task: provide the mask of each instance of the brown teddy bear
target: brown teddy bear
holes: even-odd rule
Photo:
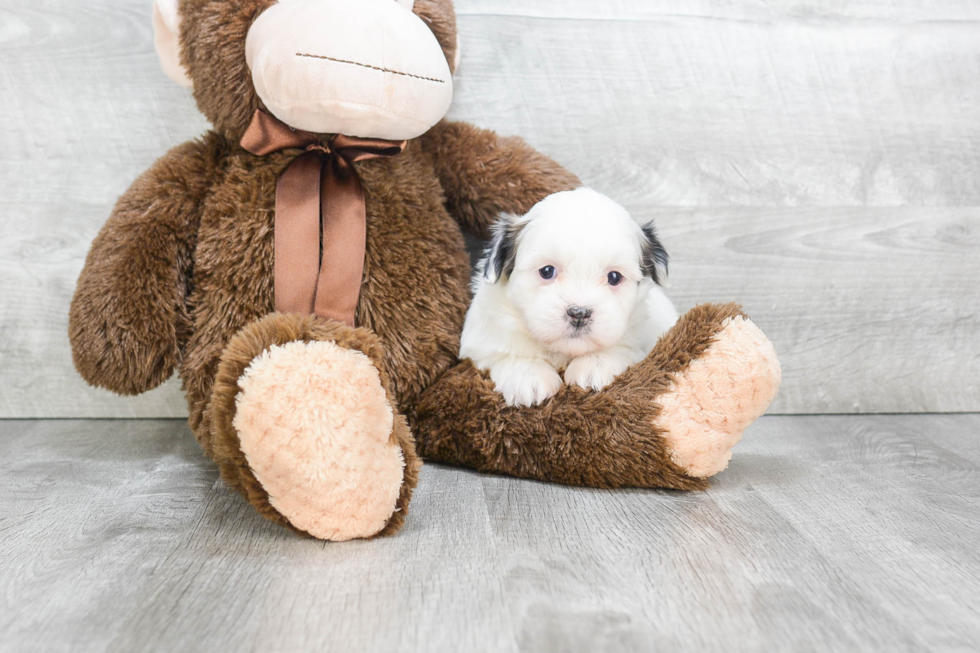
[[[462,230],[484,237],[500,213],[523,214],[549,194],[580,187],[579,179],[517,138],[503,138],[467,124],[442,121],[450,102],[458,48],[452,0],[156,0],[153,18],[158,52],[168,75],[189,86],[214,130],[165,154],[126,191],[91,248],[71,306],[70,333],[76,367],[88,382],[125,395],[149,391],[178,369],[188,398],[192,431],[225,480],[267,518],[320,539],[339,540],[393,533],[403,524],[421,458],[532,479],[599,487],[633,486],[696,489],[725,467],[742,432],[771,402],[781,377],[774,351],[765,336],[734,305],[702,305],[686,313],[648,356],[598,393],[567,386],[539,407],[507,407],[487,376],[457,357],[471,273]]]

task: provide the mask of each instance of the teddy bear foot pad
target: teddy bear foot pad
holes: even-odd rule
[[[781,379],[781,371],[772,344],[755,324],[741,315],[727,319],[714,341],[703,354],[673,378],[672,387],[659,400],[662,406],[656,425],[663,433],[672,461],[689,475],[698,478],[708,478],[725,469],[732,456],[732,448],[738,443],[745,428],[763,414],[774,398]]]
[[[395,509],[403,479],[405,462],[400,447],[390,439],[395,418],[375,367],[365,354],[324,341],[296,341],[270,347],[250,363],[238,383],[240,390],[233,424],[239,435],[240,447],[256,480],[268,494],[270,504],[296,528],[322,539],[339,541],[375,535],[384,528]]]

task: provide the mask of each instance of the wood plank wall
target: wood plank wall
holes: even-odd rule
[[[670,293],[682,310],[702,301],[739,301],[772,338],[783,360],[785,381],[773,413],[980,411],[980,4],[966,1],[776,0],[749,3],[703,0],[457,0],[463,58],[451,117],[522,136],[639,215],[655,216],[672,257]],[[66,335],[67,308],[86,250],[117,197],[159,154],[208,128],[189,95],[162,76],[153,53],[148,0],[6,0],[0,10],[0,390],[0,417],[181,416],[185,410],[177,381],[138,398],[120,398],[86,387],[73,371]]]

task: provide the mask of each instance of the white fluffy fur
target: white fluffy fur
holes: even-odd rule
[[[594,390],[602,389],[629,366],[645,358],[660,336],[678,320],[677,311],[655,282],[642,273],[641,260],[644,236],[640,226],[621,205],[588,188],[550,195],[522,217],[504,216],[488,254],[474,279],[474,299],[465,321],[461,339],[460,358],[470,358],[478,368],[487,371],[509,405],[529,406],[539,404],[556,393],[563,383],[559,370],[564,370],[564,382]],[[503,231],[518,228],[513,272],[498,279],[492,263],[499,247],[504,246]],[[566,312],[574,305],[593,311],[587,326],[576,329]],[[556,274],[552,280],[544,280],[539,271],[546,266],[554,266]],[[624,280],[615,286],[609,284],[608,273],[618,271]]]

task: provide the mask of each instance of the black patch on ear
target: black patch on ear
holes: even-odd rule
[[[493,228],[493,236],[485,252],[483,273],[484,277],[494,283],[510,276],[516,266],[517,245],[518,238],[525,223],[515,224],[513,216],[502,216]]]
[[[651,278],[658,286],[663,280],[663,274],[667,274],[669,257],[658,237],[652,222],[642,226],[643,240],[641,248],[641,269],[644,275]]]

